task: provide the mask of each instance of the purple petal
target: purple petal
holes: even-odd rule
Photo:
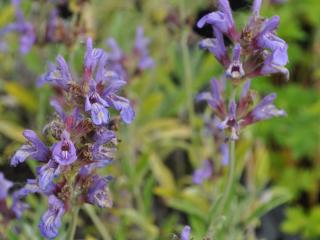
[[[211,177],[213,172],[213,168],[212,164],[210,160],[205,160],[200,168],[197,169],[193,174],[193,183],[196,184],[200,184],[205,180]]]
[[[61,226],[61,219],[65,212],[64,205],[62,201],[55,196],[54,195],[50,195],[48,201],[48,209],[42,216],[39,224],[39,228],[42,235],[43,236],[50,239],[57,237],[59,230]]]
[[[185,226],[182,231],[181,236],[181,240],[190,240],[191,227],[189,226]]]
[[[6,199],[8,192],[8,191],[13,185],[14,184],[10,181],[6,179],[5,178],[2,172],[0,172],[0,200]]]

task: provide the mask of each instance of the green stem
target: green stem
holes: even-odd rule
[[[85,210],[88,215],[91,219],[94,224],[99,232],[103,240],[110,240],[112,239],[105,225],[100,219],[97,215],[94,209],[90,205],[86,204],[84,207]]]
[[[68,236],[68,240],[74,240],[75,232],[76,232],[76,228],[78,220],[78,216],[80,208],[81,207],[77,206],[73,209],[71,222],[70,227],[70,228]]]

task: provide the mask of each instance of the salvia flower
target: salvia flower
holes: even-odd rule
[[[205,180],[211,177],[213,173],[213,166],[211,161],[209,160],[205,160],[200,168],[196,169],[196,170],[193,174],[193,179],[192,179],[194,184],[200,184]]]
[[[3,173],[0,172],[0,201],[4,199],[6,199],[7,195],[8,195],[8,191],[13,185],[14,184],[10,181],[6,179],[5,178],[3,174]]]
[[[205,24],[211,25],[215,38],[211,39],[206,39],[200,42],[200,48],[206,48],[211,51],[226,70],[226,76],[236,82],[240,80],[252,77],[272,74],[277,73],[284,74],[287,79],[289,78],[289,72],[285,67],[288,62],[287,52],[288,48],[286,42],[277,36],[276,32],[280,19],[277,15],[268,19],[260,16],[261,0],[254,0],[252,10],[252,14],[247,23],[240,32],[237,31],[233,19],[232,14],[228,0],[218,0],[218,11],[205,15],[198,21],[197,26],[201,29]],[[228,51],[225,46],[223,36],[227,36],[234,44],[232,57],[228,57]]]
[[[107,54],[107,59],[108,65],[110,69],[117,73],[121,78],[127,81],[136,75],[142,72],[155,66],[155,62],[153,58],[149,54],[149,50],[148,48],[150,44],[150,40],[144,36],[144,31],[142,27],[138,27],[136,30],[136,33],[134,45],[131,51],[131,53],[127,54],[122,50],[118,44],[115,39],[111,38],[107,39],[106,43],[110,50]]]
[[[39,226],[41,234],[48,239],[57,237],[63,215],[69,211],[74,204],[90,203],[101,208],[111,207],[112,203],[111,197],[108,187],[111,177],[102,177],[97,174],[97,169],[105,167],[115,159],[116,149],[118,139],[110,121],[122,121],[126,123],[133,121],[134,111],[128,99],[120,95],[121,89],[126,83],[120,76],[109,68],[107,60],[107,54],[103,49],[93,48],[92,40],[88,38],[83,64],[83,70],[79,78],[72,75],[68,64],[61,55],[57,57],[57,64],[50,67],[48,72],[42,75],[41,79],[42,83],[48,83],[54,86],[56,93],[55,97],[51,101],[51,105],[56,113],[50,122],[46,124],[42,132],[43,143],[34,132],[26,129],[24,135],[28,141],[14,155],[10,163],[14,166],[23,162],[28,158],[33,158],[40,163],[36,172],[36,178],[28,181],[26,185],[15,194],[14,201],[16,214],[20,216],[26,208],[22,201],[28,194],[36,192],[48,197],[49,208],[42,217]],[[110,108],[116,110],[114,114],[110,114]]]
[[[277,109],[273,103],[276,97],[275,92],[263,98],[260,103],[255,106],[253,106],[255,96],[253,92],[249,90],[250,86],[250,79],[243,85],[242,93],[237,101],[231,100],[227,108],[227,103],[223,99],[223,93],[220,82],[215,79],[211,79],[211,93],[203,93],[199,95],[198,100],[206,100],[211,107],[217,119],[216,126],[217,128],[222,130],[227,131],[227,134],[231,140],[237,140],[240,132],[242,128],[246,126],[254,123],[260,121],[269,119],[275,117],[280,117],[286,115],[285,111],[281,109]]]
[[[187,225],[185,226],[184,227],[181,233],[180,239],[183,240],[190,240],[191,227]]]
[[[48,199],[48,204],[49,206],[47,211],[42,216],[39,224],[39,228],[42,235],[47,238],[51,239],[57,237],[59,229],[61,226],[61,219],[65,212],[64,205],[64,203],[54,195],[50,195]]]
[[[112,199],[111,201],[109,190],[107,186],[110,180],[108,177],[101,177],[96,175],[92,177],[90,186],[88,190],[87,196],[87,200],[88,202],[101,208],[110,207],[112,206]]]
[[[49,151],[48,147],[40,140],[35,132],[31,130],[25,130],[23,133],[24,137],[28,140],[28,142],[20,147],[14,155],[11,160],[11,165],[15,166],[20,163],[24,162],[26,159],[31,158],[42,162],[47,161],[48,157]]]

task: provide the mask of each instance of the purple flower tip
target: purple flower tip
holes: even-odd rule
[[[61,136],[61,141],[55,144],[52,151],[53,159],[58,163],[62,165],[67,165],[71,164],[75,161],[77,160],[76,149],[73,143],[70,139],[70,134],[66,131],[64,131]]]
[[[57,237],[59,230],[61,226],[61,219],[65,212],[64,205],[62,201],[55,196],[54,195],[50,195],[48,201],[48,209],[41,218],[39,225],[39,228],[42,235],[47,238],[51,239]]]
[[[205,160],[200,168],[197,169],[193,174],[193,183],[196,184],[200,184],[205,180],[211,177],[212,175],[213,169],[212,162],[209,160]]]
[[[187,225],[183,228],[181,235],[181,240],[188,240],[190,239],[191,227]]]
[[[0,200],[2,200],[6,198],[8,193],[8,191],[13,185],[14,184],[10,181],[6,179],[5,178],[3,174],[3,173],[0,172]]]

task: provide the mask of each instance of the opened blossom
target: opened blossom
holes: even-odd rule
[[[252,14],[246,24],[241,31],[237,31],[233,18],[231,9],[228,0],[218,0],[218,11],[210,13],[204,16],[198,21],[197,25],[200,29],[207,24],[212,27],[215,38],[211,38],[201,41],[200,47],[207,49],[214,54],[217,59],[225,68],[227,77],[236,81],[257,76],[262,76],[277,73],[283,74],[288,79],[289,73],[285,66],[288,62],[288,53],[287,55],[288,46],[284,40],[277,36],[276,31],[278,27],[280,19],[277,15],[270,18],[264,18],[260,16],[261,0],[255,0],[252,9]],[[229,56],[228,51],[223,40],[223,36],[228,37],[233,44],[233,55]]]

